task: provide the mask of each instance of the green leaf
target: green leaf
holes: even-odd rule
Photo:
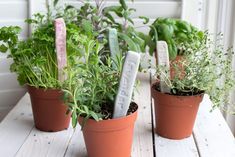
[[[72,126],[75,128],[77,124],[78,120],[77,117],[78,119],[77,115],[76,108],[72,113]]]
[[[75,8],[75,7],[71,5],[68,5],[65,7],[65,11],[67,11],[67,10]]]
[[[82,27],[85,32],[90,36],[92,36],[93,31],[93,27],[91,21],[83,19],[82,22]]]
[[[170,60],[174,60],[176,58],[178,50],[177,47],[173,41],[169,41],[171,42],[167,42],[168,47],[168,51]]]
[[[134,25],[134,21],[130,18],[127,18],[127,19],[130,23]]]
[[[0,52],[5,53],[7,52],[8,48],[8,47],[3,44],[1,44],[0,47]]]
[[[119,17],[123,17],[122,11],[123,11],[122,7],[118,6],[108,6],[110,7],[106,7],[103,9],[103,13],[105,16],[106,13],[113,12]]]
[[[95,112],[91,111],[90,112],[91,117],[92,117],[97,121],[99,121],[99,117],[98,116]]]
[[[185,32],[191,33],[192,29],[190,25],[190,24],[185,21],[178,20],[176,24],[180,30],[181,30]]]
[[[124,9],[125,10],[129,9],[128,8],[126,4],[126,1],[124,0],[119,0],[119,1],[121,5]]]
[[[115,19],[113,17],[110,13],[106,13],[105,15],[108,19],[114,23],[115,23]]]
[[[59,0],[54,0],[53,4],[54,6],[54,7],[58,4]]]
[[[123,33],[118,33],[118,36],[126,42],[129,48],[129,50],[137,52],[140,52],[141,51],[137,46],[135,43],[130,37]]]
[[[145,24],[149,23],[150,19],[147,17],[143,16],[139,16],[139,18],[144,20],[143,24]]]
[[[158,40],[158,33],[155,27],[154,26],[150,26],[151,30],[150,33],[153,33],[154,41],[157,42]]]

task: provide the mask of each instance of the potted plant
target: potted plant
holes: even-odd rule
[[[28,91],[30,95],[35,125],[39,130],[46,131],[58,131],[63,130],[69,127],[70,118],[70,114],[66,115],[67,107],[63,101],[63,93],[61,89],[66,85],[66,81],[58,79],[59,75],[56,45],[55,30],[54,21],[57,19],[58,15],[52,15],[49,10],[47,16],[40,14],[35,14],[35,18],[26,20],[33,28],[32,36],[25,40],[19,40],[18,37],[21,28],[12,26],[8,27],[4,27],[0,28],[0,40],[1,42],[0,51],[5,52],[9,51],[9,55],[8,57],[13,59],[13,62],[11,66],[11,71],[16,72],[18,76],[18,80],[21,85],[27,85]],[[67,24],[67,56],[64,57],[67,59],[67,66],[74,66],[75,61],[80,55],[76,47],[77,43],[75,39],[80,30],[76,25],[71,22],[71,16],[74,14],[65,11],[62,16]],[[63,68],[59,71],[65,71]]]
[[[79,123],[81,125],[87,151],[89,157],[129,157],[131,153],[131,149],[134,125],[137,115],[138,106],[133,101],[130,105],[128,112],[122,117],[113,119],[114,107],[115,98],[118,92],[119,84],[121,76],[121,71],[123,63],[123,58],[116,62],[111,56],[106,56],[105,61],[100,55],[105,51],[104,44],[99,42],[95,36],[85,36],[80,37],[82,43],[79,48],[83,50],[84,58],[84,63],[80,65],[79,72],[74,69],[70,69],[69,81],[74,85],[69,88],[65,89],[65,102],[69,107],[72,114],[72,123],[74,127]]]
[[[170,70],[171,76],[174,76],[174,68],[172,68],[173,65],[178,64],[181,66],[177,66],[184,71],[183,69],[184,69],[180,62],[184,59],[184,55],[188,53],[187,49],[192,46],[196,48],[200,47],[202,43],[204,36],[204,32],[191,25],[191,24],[185,21],[179,19],[167,18],[157,18],[150,26],[150,28],[149,35],[151,39],[147,41],[147,45],[149,46],[149,51],[150,55],[156,54],[155,55],[156,59],[157,57],[156,45],[157,41],[166,41],[167,45],[168,45],[168,49],[170,60],[170,64],[171,68]]]
[[[131,17],[132,13],[137,11],[133,8],[128,7],[125,0],[119,0],[119,4],[115,5],[107,6],[105,4],[106,2],[102,0],[95,0],[94,3],[91,1],[85,1],[81,7],[77,11],[77,24],[80,28],[84,28],[84,31],[88,31],[93,33],[96,38],[100,41],[104,41],[105,50],[103,55],[110,55],[109,52],[110,49],[113,50],[110,46],[109,35],[110,32],[113,33],[112,28],[116,30],[115,32],[118,36],[118,40],[119,40],[118,44],[121,49],[119,53],[124,53],[121,55],[125,56],[125,53],[130,50],[137,52],[145,52],[145,42],[144,37],[147,37],[142,32],[138,32],[134,26],[134,22]],[[71,9],[75,7],[70,5],[65,8]],[[118,21],[116,17],[120,18]]]
[[[166,73],[166,67],[157,65],[156,77],[156,81],[151,88],[151,92],[155,105],[156,132],[161,136],[173,139],[180,139],[188,137],[191,135],[199,105],[202,100],[204,94],[208,94],[215,107],[219,107],[223,108],[223,104],[227,104],[228,102],[226,98],[229,96],[229,92],[234,88],[234,80],[231,62],[233,53],[230,48],[226,53],[220,43],[219,38],[214,50],[214,42],[211,41],[207,32],[205,32],[201,42],[201,46],[197,46],[188,44],[185,50],[187,53],[181,63],[184,67],[184,76],[182,77],[180,69],[177,64],[173,66],[175,73],[173,77],[166,77],[162,76]],[[159,85],[159,81],[165,83],[170,89],[170,93],[162,93]],[[161,75],[162,80],[159,79]]]

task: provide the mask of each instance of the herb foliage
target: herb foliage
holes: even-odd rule
[[[25,21],[33,27],[33,31],[31,37],[25,40],[19,40],[18,36],[20,32],[20,27],[2,27],[0,30],[0,41],[4,43],[0,47],[2,53],[9,51],[9,55],[8,57],[13,59],[13,62],[11,66],[11,71],[18,73],[18,80],[21,85],[27,84],[34,87],[39,88],[46,88],[61,89],[64,83],[58,81],[58,73],[56,56],[55,43],[55,37],[54,20],[59,16],[57,15],[49,17],[38,13],[35,14],[33,19],[28,19]],[[68,66],[74,66],[76,60],[81,57],[81,53],[76,46],[78,43],[76,40],[76,38],[81,31],[79,27],[71,22],[67,22],[67,48]],[[62,17],[66,20],[69,16],[70,18],[69,13],[64,13]]]
[[[149,35],[152,39],[152,41],[148,41],[148,45],[150,49],[149,51],[151,55],[156,49],[156,42],[161,40],[166,41],[168,46],[169,56],[171,60],[175,59],[177,55],[183,55],[188,52],[185,51],[189,49],[192,47],[198,48],[201,46],[204,36],[204,32],[201,31],[187,22],[179,19],[165,18],[157,18],[150,27],[151,28],[149,34]]]
[[[207,32],[204,32],[204,36],[202,41],[201,46],[197,47],[193,44],[191,45],[187,45],[186,51],[188,52],[183,59],[179,61],[179,64],[175,64],[172,68],[176,71],[174,77],[169,80],[168,78],[164,77],[164,82],[172,89],[170,94],[177,95],[195,95],[203,93],[208,94],[213,103],[214,107],[218,106],[223,109],[229,102],[228,101],[229,92],[235,87],[235,81],[233,76],[234,72],[232,69],[232,59],[234,53],[231,48],[224,52],[224,47],[220,44],[222,39],[220,34],[215,44],[211,39]],[[157,66],[156,71],[156,79],[158,80],[159,76],[165,74],[166,68],[162,66]],[[213,48],[216,43],[215,49]],[[183,68],[179,66],[183,66]]]

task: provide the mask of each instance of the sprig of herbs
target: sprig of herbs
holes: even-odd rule
[[[192,52],[184,56],[184,58],[172,67],[174,69],[175,73],[174,77],[170,80],[165,77],[164,80],[171,89],[171,94],[176,95],[194,95],[204,93],[208,94],[213,103],[214,107],[219,107],[222,109],[229,103],[227,99],[231,91],[235,86],[235,81],[233,76],[234,72],[232,69],[232,59],[234,53],[230,47],[225,53],[223,45],[220,44],[222,39],[220,34],[217,37],[217,41],[213,42],[207,32],[204,32],[204,36],[200,47],[195,47],[195,44],[187,45],[186,51]],[[165,73],[165,67],[157,66],[156,80],[161,75]],[[213,48],[216,43],[215,50]]]

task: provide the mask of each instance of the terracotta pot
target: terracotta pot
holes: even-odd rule
[[[152,85],[151,89],[151,93],[154,100],[155,108],[156,133],[160,135],[160,136],[172,139],[182,139],[190,136],[192,133],[193,128],[198,110],[200,102],[202,101],[204,94],[201,94],[193,96],[178,96],[167,94],[162,93],[155,89],[156,83]]]
[[[94,120],[90,119],[85,123],[83,130],[83,134],[88,154],[89,157],[130,157],[131,155],[131,151],[133,136],[134,123],[135,123],[137,116],[137,111],[127,116],[126,117],[108,120],[103,120],[98,122]],[[80,117],[79,122],[81,124],[83,119],[81,118]]]
[[[183,78],[185,75],[185,69],[181,62],[182,62],[183,59],[184,61],[184,57],[180,55],[177,55],[175,59],[174,60],[170,60],[170,76],[172,80],[175,76],[177,72],[176,71],[174,67],[175,64],[176,66],[177,67],[178,67],[181,74],[180,73],[180,78]],[[156,64],[158,64],[157,53],[157,51],[155,51],[155,54],[154,52],[156,60]]]
[[[170,75],[172,80],[174,78],[176,74],[180,72],[180,75],[179,75],[181,79],[185,76],[185,69],[183,65],[182,64],[182,60],[183,62],[184,58],[185,57],[181,56],[178,55],[175,59],[170,61]],[[173,67],[175,66],[180,69],[178,70],[180,71],[175,71],[177,70]]]
[[[46,89],[38,89],[34,87],[28,86],[28,91],[30,95],[31,101],[34,120],[35,126],[38,129],[42,131],[53,132],[60,131],[68,128],[70,123],[70,114],[66,115],[67,107],[63,102],[63,94],[60,90],[50,89],[44,90]]]

